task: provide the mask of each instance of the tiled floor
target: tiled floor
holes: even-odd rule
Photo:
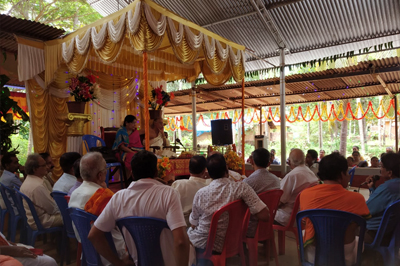
[[[286,237],[286,255],[278,255],[279,265],[282,266],[289,266],[298,265],[299,261],[298,260],[296,242],[292,233],[288,233]],[[55,246],[55,242],[50,240],[48,236],[47,244],[43,244],[42,238],[37,241],[36,248],[40,248],[44,250],[44,253],[54,258],[59,262],[59,258]],[[71,249],[70,254],[71,263],[67,266],[76,266],[76,250],[77,246],[76,241],[71,239],[70,244]],[[262,266],[267,265],[267,261],[265,256],[265,252],[263,249],[263,245],[260,244],[259,246],[258,265]],[[241,265],[239,257],[235,258],[227,259],[227,265],[232,266],[237,266]],[[276,265],[275,260],[271,260],[269,265],[274,266]],[[277,236],[275,240],[276,246],[278,243]]]

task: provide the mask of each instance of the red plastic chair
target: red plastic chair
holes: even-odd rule
[[[244,241],[247,245],[249,250],[249,265],[253,266],[257,266],[258,254],[258,242],[263,241],[267,242],[266,248],[267,260],[269,266],[270,250],[270,245],[272,244],[274,249],[275,265],[279,266],[278,257],[274,237],[273,225],[274,219],[280,200],[283,190],[277,189],[268,191],[257,194],[261,200],[266,204],[269,210],[270,217],[269,222],[265,222],[261,221],[258,222],[257,230],[254,238],[247,238],[246,235],[248,228],[247,226],[243,228]],[[249,219],[251,215],[249,209],[246,213],[245,221]]]
[[[298,247],[299,243],[297,227],[294,226],[296,218],[296,216],[299,210],[300,198],[300,194],[302,193],[299,193],[296,198],[291,215],[289,221],[286,226],[277,225],[273,224],[273,229],[278,231],[278,237],[279,255],[285,255],[285,235],[286,231],[289,231],[294,233],[296,240],[297,245]]]
[[[197,252],[197,259],[206,259],[212,261],[214,266],[220,266],[225,265],[226,258],[232,257],[238,254],[240,254],[242,265],[246,265],[245,260],[242,242],[243,236],[242,234],[243,230],[240,230],[242,227],[246,211],[248,208],[243,200],[237,200],[226,205],[222,207],[217,211],[214,214],[212,218],[206,248],[204,252]],[[222,253],[220,255],[212,254],[218,223],[219,218],[224,212],[228,212],[229,218],[229,224],[226,233],[225,240]]]

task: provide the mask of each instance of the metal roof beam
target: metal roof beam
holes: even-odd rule
[[[250,2],[255,10],[257,11],[261,20],[265,26],[273,36],[274,39],[279,49],[280,48],[289,48],[282,34],[274,21],[271,16],[270,12],[264,4],[262,0],[250,0]]]

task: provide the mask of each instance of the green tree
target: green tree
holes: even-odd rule
[[[60,28],[62,28],[67,31],[72,31],[96,21],[101,18],[101,15],[94,10],[89,4],[82,0],[33,0],[29,1],[23,0],[0,0],[0,9],[1,13],[13,16],[19,18],[38,22]]]

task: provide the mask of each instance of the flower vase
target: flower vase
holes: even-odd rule
[[[70,101],[72,102],[67,102],[68,109],[69,113],[79,113],[84,114],[85,110],[86,102],[75,102]]]
[[[162,116],[162,110],[154,110],[150,109],[149,111],[150,119],[151,119],[155,120],[153,119],[161,118]]]

